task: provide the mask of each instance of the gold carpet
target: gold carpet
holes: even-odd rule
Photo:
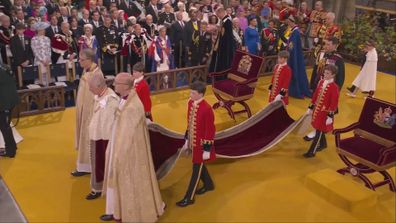
[[[302,155],[310,145],[299,136],[290,135],[271,150],[261,155],[249,158],[234,160],[219,159],[208,167],[217,189],[202,196],[197,196],[195,204],[186,208],[176,207],[175,202],[183,197],[191,174],[191,161],[185,158],[179,161],[172,173],[161,184],[161,192],[167,207],[165,214],[160,218],[159,222],[372,222],[395,222],[395,193],[390,192],[386,186],[377,189],[378,201],[374,208],[361,212],[349,211],[327,200],[310,189],[304,183],[307,175],[325,169],[336,170],[344,166],[335,152],[334,137],[329,135],[328,140],[329,147],[320,153],[313,159],[304,159]],[[74,178],[70,176],[70,172],[75,169],[76,155],[74,144],[75,109],[66,109],[67,111],[22,118],[17,128],[24,138],[23,142],[19,144],[16,159],[0,158],[0,172],[27,218],[31,222],[99,222],[99,216],[104,213],[104,198],[89,202],[84,198],[89,192],[89,176]],[[186,127],[186,108],[189,91],[179,91],[153,96],[153,116],[155,121],[173,130],[184,132]],[[360,94],[354,100],[345,96],[345,86],[350,84],[359,71],[359,67],[348,64],[346,68],[346,82],[340,98],[340,114],[335,117],[335,128],[345,127],[357,120],[364,101],[364,95]],[[378,91],[375,97],[395,103],[395,76],[379,73],[377,83]],[[264,107],[267,103],[270,77],[263,77],[260,81],[254,98],[248,101],[253,113]],[[246,119],[246,115],[238,115],[236,123],[229,117],[224,109],[217,109],[215,113],[217,130],[228,128]],[[291,98],[288,110],[293,118],[298,118],[305,112],[309,103],[309,99],[301,100]],[[365,184],[349,176],[343,176],[343,180],[357,182],[363,189]],[[209,87],[206,99],[212,104],[216,101]],[[346,188],[347,193],[355,193],[355,188]],[[395,176],[395,167],[390,172]]]

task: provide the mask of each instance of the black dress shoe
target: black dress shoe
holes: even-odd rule
[[[185,207],[194,203],[194,200],[190,200],[186,198],[176,203],[177,206],[181,207]]]
[[[319,147],[317,150],[318,152],[323,150],[327,148],[327,146],[321,146],[323,147]]]
[[[5,157],[13,158],[16,156],[14,155],[7,155],[6,153],[2,153],[1,155],[0,153],[0,156]]]
[[[105,221],[110,221],[114,220],[114,219],[113,215],[105,215],[107,214],[100,216],[100,220]]]
[[[315,138],[311,138],[307,136],[305,136],[302,138],[306,141],[311,141]]]
[[[90,174],[89,172],[80,172],[76,170],[72,172],[71,171],[71,175],[75,177],[78,177]]]
[[[307,153],[309,152],[305,153],[302,155],[306,158],[311,158],[315,157],[315,154],[313,153]]]
[[[92,200],[100,197],[101,196],[101,192],[94,192],[92,191],[91,193],[86,196],[87,201],[88,200]]]
[[[201,195],[209,191],[213,191],[214,189],[214,187],[209,188],[203,187],[201,188],[196,191],[196,194]]]

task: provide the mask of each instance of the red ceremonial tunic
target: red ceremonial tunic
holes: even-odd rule
[[[197,105],[194,105],[193,99],[188,102],[188,112],[187,116],[188,128],[188,135],[189,145],[192,150],[192,163],[198,164],[209,161],[215,160],[216,157],[214,145],[215,128],[214,121],[214,115],[212,107],[204,100],[200,101]],[[203,158],[204,146],[210,146],[210,159],[204,161]]]
[[[135,89],[144,107],[146,117],[153,121],[153,119],[151,113],[151,105],[150,90],[146,80],[142,79],[142,80],[136,83],[135,84]]]
[[[340,28],[335,24],[330,25],[332,26],[328,26],[324,24],[325,25],[322,25],[318,32],[318,37],[322,39],[332,39],[330,38],[335,37],[339,40],[341,40],[342,32]]]
[[[324,132],[328,132],[333,130],[334,117],[332,122],[330,125],[326,125],[326,120],[329,114],[333,113],[337,110],[338,104],[339,94],[339,90],[337,85],[334,81],[330,83],[323,87],[325,80],[321,80],[318,85],[313,95],[312,100],[312,105],[314,105],[312,116],[312,126],[317,130]]]
[[[283,97],[282,99],[285,105],[288,105],[288,89],[291,79],[292,75],[292,71],[290,67],[286,64],[285,65],[281,65],[277,64],[274,69],[274,73],[272,77],[271,86],[272,86],[271,91],[271,93],[269,97],[269,102],[272,102],[275,98],[281,91],[282,89],[287,92],[286,93]]]
[[[284,21],[286,19],[291,15],[296,16],[296,9],[292,7],[282,7],[282,9],[280,11],[279,15],[279,19],[280,21]]]

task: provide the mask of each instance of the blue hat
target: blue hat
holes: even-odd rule
[[[44,22],[38,22],[34,24],[32,28],[37,31],[38,30],[44,30],[50,26],[48,23]]]

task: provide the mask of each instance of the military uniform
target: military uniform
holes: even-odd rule
[[[261,36],[262,52],[263,56],[276,55],[277,53],[277,47],[276,45],[278,41],[278,30],[274,28],[264,28],[261,34]],[[271,33],[273,35],[270,37]]]
[[[209,59],[210,54],[212,49],[212,36],[210,33],[206,32],[202,33],[201,33],[199,41],[199,54],[200,64],[198,65],[203,65],[207,63]]]
[[[5,156],[14,157],[16,153],[16,143],[10,125],[12,109],[19,103],[19,98],[17,92],[15,79],[13,78],[11,70],[0,63],[0,134],[2,134],[5,142],[5,148],[6,152]]]
[[[189,66],[196,66],[200,64],[201,60],[199,53],[200,33],[200,22],[196,21],[194,22],[190,20],[186,25],[186,36],[187,34],[186,40],[187,38],[188,56]]]
[[[342,32],[340,28],[340,27],[335,24],[329,26],[325,24],[324,24],[319,28],[317,37],[316,46],[314,50],[314,56],[316,57],[322,49],[324,44],[324,40],[330,39],[334,37],[336,37],[340,42],[341,40]]]
[[[118,58],[117,53],[115,54],[111,53],[111,49],[115,49],[118,50],[119,48],[120,39],[118,30],[115,26],[111,25],[110,27],[102,26],[98,29],[98,33],[97,35],[98,41],[102,51],[102,67],[101,65],[102,70],[105,75],[113,75],[118,72],[118,66],[119,68],[118,62]]]
[[[329,64],[331,64],[337,66],[338,70],[338,72],[335,78],[335,81],[339,88],[340,90],[342,87],[344,82],[345,76],[345,65],[342,56],[335,51],[333,52],[326,53],[322,51],[318,56],[316,60],[310,82],[310,88],[313,92],[315,90],[319,81],[323,78],[324,70],[325,66]]]
[[[314,42],[314,39],[318,37],[319,30],[322,25],[323,25],[326,18],[327,12],[323,10],[319,11],[315,10],[313,10],[310,15],[310,21],[311,23],[308,37],[310,38],[310,44],[316,45]]]
[[[141,62],[145,65],[146,57],[146,53],[148,48],[145,36],[141,34],[140,35],[132,34],[128,34],[125,39],[123,45],[123,47],[121,51],[121,55],[123,56],[124,62],[124,71],[127,71],[126,67],[128,66],[133,67],[137,62]]]

